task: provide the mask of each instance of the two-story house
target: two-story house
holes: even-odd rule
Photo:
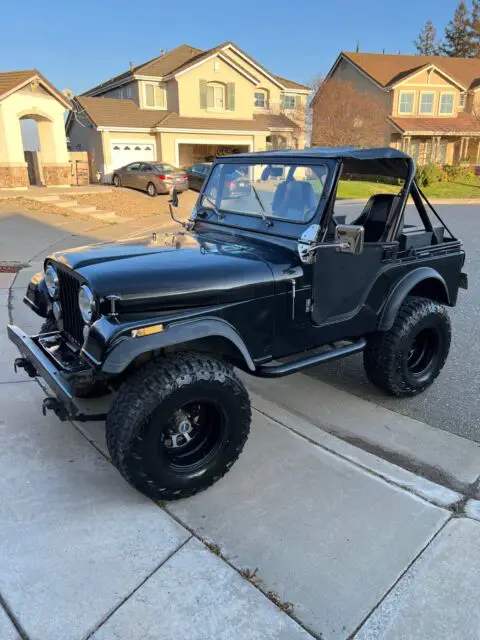
[[[160,160],[181,167],[205,160],[222,154],[282,147],[303,147],[306,100],[310,90],[307,86],[274,75],[230,41],[207,51],[184,45],[129,70],[95,87],[75,98],[73,110],[66,123],[71,150],[86,150],[92,153],[95,169],[108,181],[115,168],[137,160]]]
[[[340,80],[351,83],[360,92],[368,93],[384,102],[389,116],[385,120],[385,144],[403,150],[412,155],[419,164],[435,163],[448,164],[463,162],[480,164],[480,59],[471,59],[436,56],[394,55],[341,52],[326,78],[325,82]],[[313,99],[314,121],[321,117],[322,101],[321,88]],[[314,143],[316,134],[314,125],[312,139]]]

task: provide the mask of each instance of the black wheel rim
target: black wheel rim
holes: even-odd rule
[[[425,328],[416,334],[410,346],[407,356],[407,368],[410,374],[415,377],[425,376],[432,368],[437,356],[439,348],[439,337],[437,332],[433,329],[429,328]]]
[[[167,466],[177,473],[190,473],[203,467],[214,457],[221,448],[225,440],[226,429],[224,413],[218,405],[210,401],[198,400],[183,405],[171,415],[163,429],[159,444],[161,451],[159,452]]]

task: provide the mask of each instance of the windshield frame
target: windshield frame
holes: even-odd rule
[[[298,238],[304,228],[308,228],[311,224],[319,222],[325,209],[325,204],[332,190],[338,165],[338,160],[329,158],[309,158],[287,156],[283,157],[279,156],[271,157],[268,152],[264,155],[240,156],[229,156],[218,158],[213,164],[199,194],[195,210],[199,212],[205,212],[204,220],[222,225],[269,232],[270,234]],[[319,198],[314,212],[308,220],[293,220],[276,216],[266,215],[273,224],[267,228],[260,214],[235,211],[218,207],[217,210],[224,216],[219,220],[212,207],[202,203],[204,193],[208,188],[216,166],[222,164],[237,165],[263,165],[302,166],[306,167],[325,166],[327,170],[327,176],[322,193]]]

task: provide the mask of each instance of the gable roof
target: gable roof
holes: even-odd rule
[[[86,96],[90,95],[117,83],[124,83],[136,76],[144,76],[161,78],[173,75],[203,61],[218,52],[230,48],[238,51],[281,87],[285,89],[295,89],[305,91],[311,88],[307,86],[272,74],[250,56],[244,52],[231,41],[227,41],[207,50],[203,50],[184,44],[155,58],[136,66],[101,83],[86,91],[82,95]]]
[[[471,58],[471,59],[442,56],[425,56],[342,52],[341,55],[352,62],[368,76],[380,85],[385,88],[416,72],[433,64],[439,71],[444,73],[466,89],[473,88],[480,78],[480,59]]]
[[[131,129],[152,129],[158,127],[170,129],[228,130],[233,131],[269,131],[273,129],[294,129],[298,126],[285,115],[261,114],[254,115],[252,120],[238,119],[191,117],[184,117],[170,111],[148,109],[144,110],[139,108],[133,100],[79,96],[75,99],[81,111],[85,111],[92,123],[97,127],[108,127],[112,128],[123,127]],[[67,130],[74,120],[72,116],[67,123]]]
[[[29,70],[25,70],[6,72],[0,72],[0,101],[19,88],[25,85],[30,81],[36,79],[68,109],[71,109],[68,99],[61,93],[36,69]]]

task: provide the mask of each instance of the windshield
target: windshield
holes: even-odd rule
[[[155,163],[153,166],[155,170],[165,174],[173,173],[177,170],[169,164],[165,164]]]
[[[316,210],[325,185],[328,171],[325,165],[314,165],[239,163],[221,163],[214,166],[202,197],[201,206],[207,209],[215,208],[223,213],[237,213],[269,218],[278,218],[298,223],[309,222]]]

